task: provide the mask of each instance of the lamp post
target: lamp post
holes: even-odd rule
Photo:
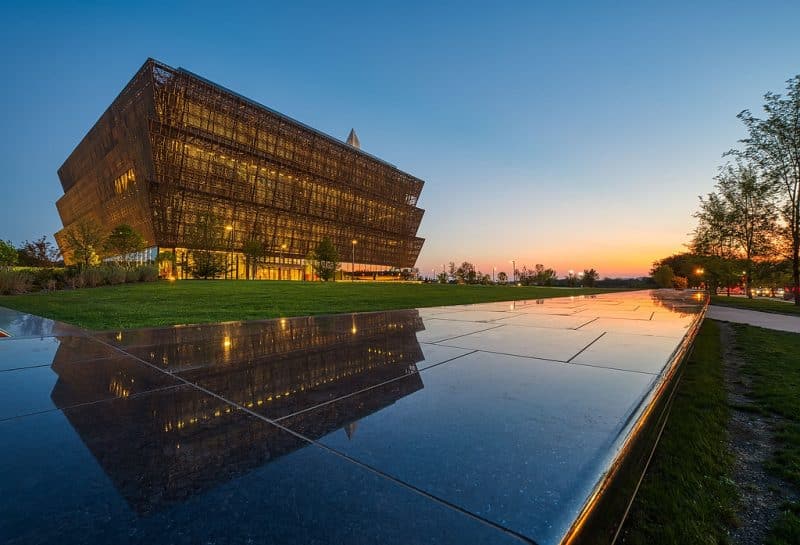
[[[702,290],[703,286],[703,276],[704,272],[705,272],[703,267],[697,267],[694,271],[695,274],[698,278],[699,284],[699,286]]]
[[[284,251],[287,249],[287,245],[284,243],[280,245],[280,247],[278,269],[278,280],[282,280],[282,268]]]
[[[513,279],[513,283],[516,283],[516,271],[515,260],[513,259],[511,260],[512,266],[512,271]]]
[[[225,226],[225,230],[229,233],[228,242],[228,250],[226,253],[226,260],[225,277],[227,280],[228,276],[231,263],[232,265],[231,252],[232,252],[233,226],[229,224]]]
[[[493,266],[492,271],[493,269],[492,280],[493,285],[495,282],[495,280],[496,266]]]
[[[355,252],[355,248],[358,241],[354,238],[351,242],[352,247],[352,251],[351,272],[351,282],[355,281],[354,280],[354,270]]]

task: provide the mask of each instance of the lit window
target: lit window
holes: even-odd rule
[[[127,190],[129,183],[134,182],[135,178],[133,169],[129,169],[129,170],[114,180],[114,188],[116,194],[122,194]]]

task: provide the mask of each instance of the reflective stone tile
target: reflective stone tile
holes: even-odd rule
[[[679,338],[642,335],[635,335],[620,333],[607,333],[571,361],[573,363],[657,374],[661,372],[679,345]]]
[[[280,421],[288,427],[364,463],[467,510],[516,531],[540,543],[557,543],[579,512],[590,491],[606,469],[624,425],[650,387],[654,377],[649,375],[477,352],[414,375]],[[350,424],[331,432],[344,421]],[[376,412],[363,409],[381,407]]]
[[[119,352],[99,342],[87,337],[70,337],[60,336],[58,337],[24,338],[12,338],[0,342],[0,371],[10,369],[51,364],[57,357],[62,361],[85,361],[119,356]]]
[[[435,317],[439,319],[478,322],[490,322],[516,315],[515,313],[507,311],[479,310],[471,310],[463,310],[455,312],[437,314]]]
[[[635,320],[600,318],[590,322],[580,328],[581,330],[603,332],[626,333],[640,335],[653,335],[678,338],[684,337],[694,321],[694,318],[688,316],[680,319],[671,319]]]
[[[20,312],[2,307],[0,307],[0,329],[16,339],[23,337],[39,337],[57,335],[80,335],[84,333],[80,328],[38,316]],[[0,337],[0,341],[10,340],[9,339]]]
[[[127,397],[159,388],[163,388],[179,384],[178,380],[128,357],[119,357],[76,362],[68,357],[61,357],[61,352],[56,352],[50,365],[0,372],[0,420],[28,414],[120,397]]]
[[[307,409],[418,371],[468,353],[468,350],[434,345],[419,345],[412,330],[390,337],[322,347],[312,347],[304,351],[297,351],[285,357],[264,358],[254,362],[219,362],[180,372],[179,377],[220,395],[271,419],[275,419]]]
[[[496,323],[547,328],[564,329],[574,329],[582,326],[595,319],[590,316],[576,315],[546,315],[535,313],[525,313],[497,321]]]
[[[583,310],[576,315],[583,316],[587,316],[591,318],[597,317],[602,318],[608,318],[632,320],[638,320],[642,321],[651,320],[653,312],[650,308],[644,309],[621,311],[591,307]]]
[[[582,350],[600,335],[594,331],[548,329],[511,325],[503,326],[443,341],[444,345],[468,349],[481,350],[521,356],[567,361]]]
[[[4,370],[43,365],[49,365],[53,360],[55,355],[59,348],[61,341],[55,337],[42,337],[44,338],[7,339],[0,342],[0,370]]]
[[[456,511],[253,417],[236,410],[187,386],[175,389],[0,422],[0,478],[4,492],[0,497],[0,535],[5,543],[110,543],[231,544],[254,543],[440,544],[457,543],[505,544],[522,542],[508,533]]]
[[[113,344],[124,347],[149,346],[161,344],[188,343],[215,341],[224,337],[242,337],[257,336],[267,341],[291,339],[297,345],[314,343],[321,336],[341,335],[341,339],[347,339],[349,335],[372,335],[385,333],[407,328],[419,328],[422,324],[418,310],[399,310],[395,311],[296,317],[240,322],[233,322],[101,332],[95,335]]]
[[[424,321],[424,330],[417,332],[416,337],[419,342],[437,342],[464,335],[497,327],[498,324],[477,322],[447,320],[443,320],[435,318],[426,318]]]
[[[402,338],[413,337],[414,332],[424,328],[417,311],[402,311],[284,319],[260,322],[213,324],[204,326],[125,331],[105,334],[104,339],[119,346],[129,353],[170,372],[181,372],[217,363],[234,364],[246,364],[335,347],[389,345]]]

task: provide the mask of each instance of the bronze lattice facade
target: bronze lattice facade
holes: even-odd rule
[[[190,232],[197,219],[213,213],[225,227],[224,244],[217,250],[230,254],[237,276],[242,265],[236,265],[246,240],[261,240],[270,256],[266,263],[281,266],[293,273],[284,278],[308,278],[304,257],[326,236],[332,240],[344,262],[365,270],[414,267],[424,240],[416,236],[424,211],[416,206],[424,182],[359,149],[357,136],[347,144],[186,71],[148,59],[58,171],[65,194],[56,202],[64,227],[55,237],[64,251],[64,231],[79,221],[90,220],[107,230],[126,222],[144,235],[154,253],[159,250],[180,251],[191,249]]]

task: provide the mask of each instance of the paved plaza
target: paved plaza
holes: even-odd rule
[[[146,543],[557,543],[584,525],[600,533],[616,530],[597,526],[592,510],[605,509],[603,519],[618,524],[622,512],[603,501],[610,490],[622,501],[632,494],[625,471],[636,481],[666,417],[668,399],[706,307],[704,296],[665,290],[422,309],[94,333],[0,308],[0,327],[12,336],[0,341],[0,479],[6,492],[0,498],[0,540],[6,543],[87,542]]]

